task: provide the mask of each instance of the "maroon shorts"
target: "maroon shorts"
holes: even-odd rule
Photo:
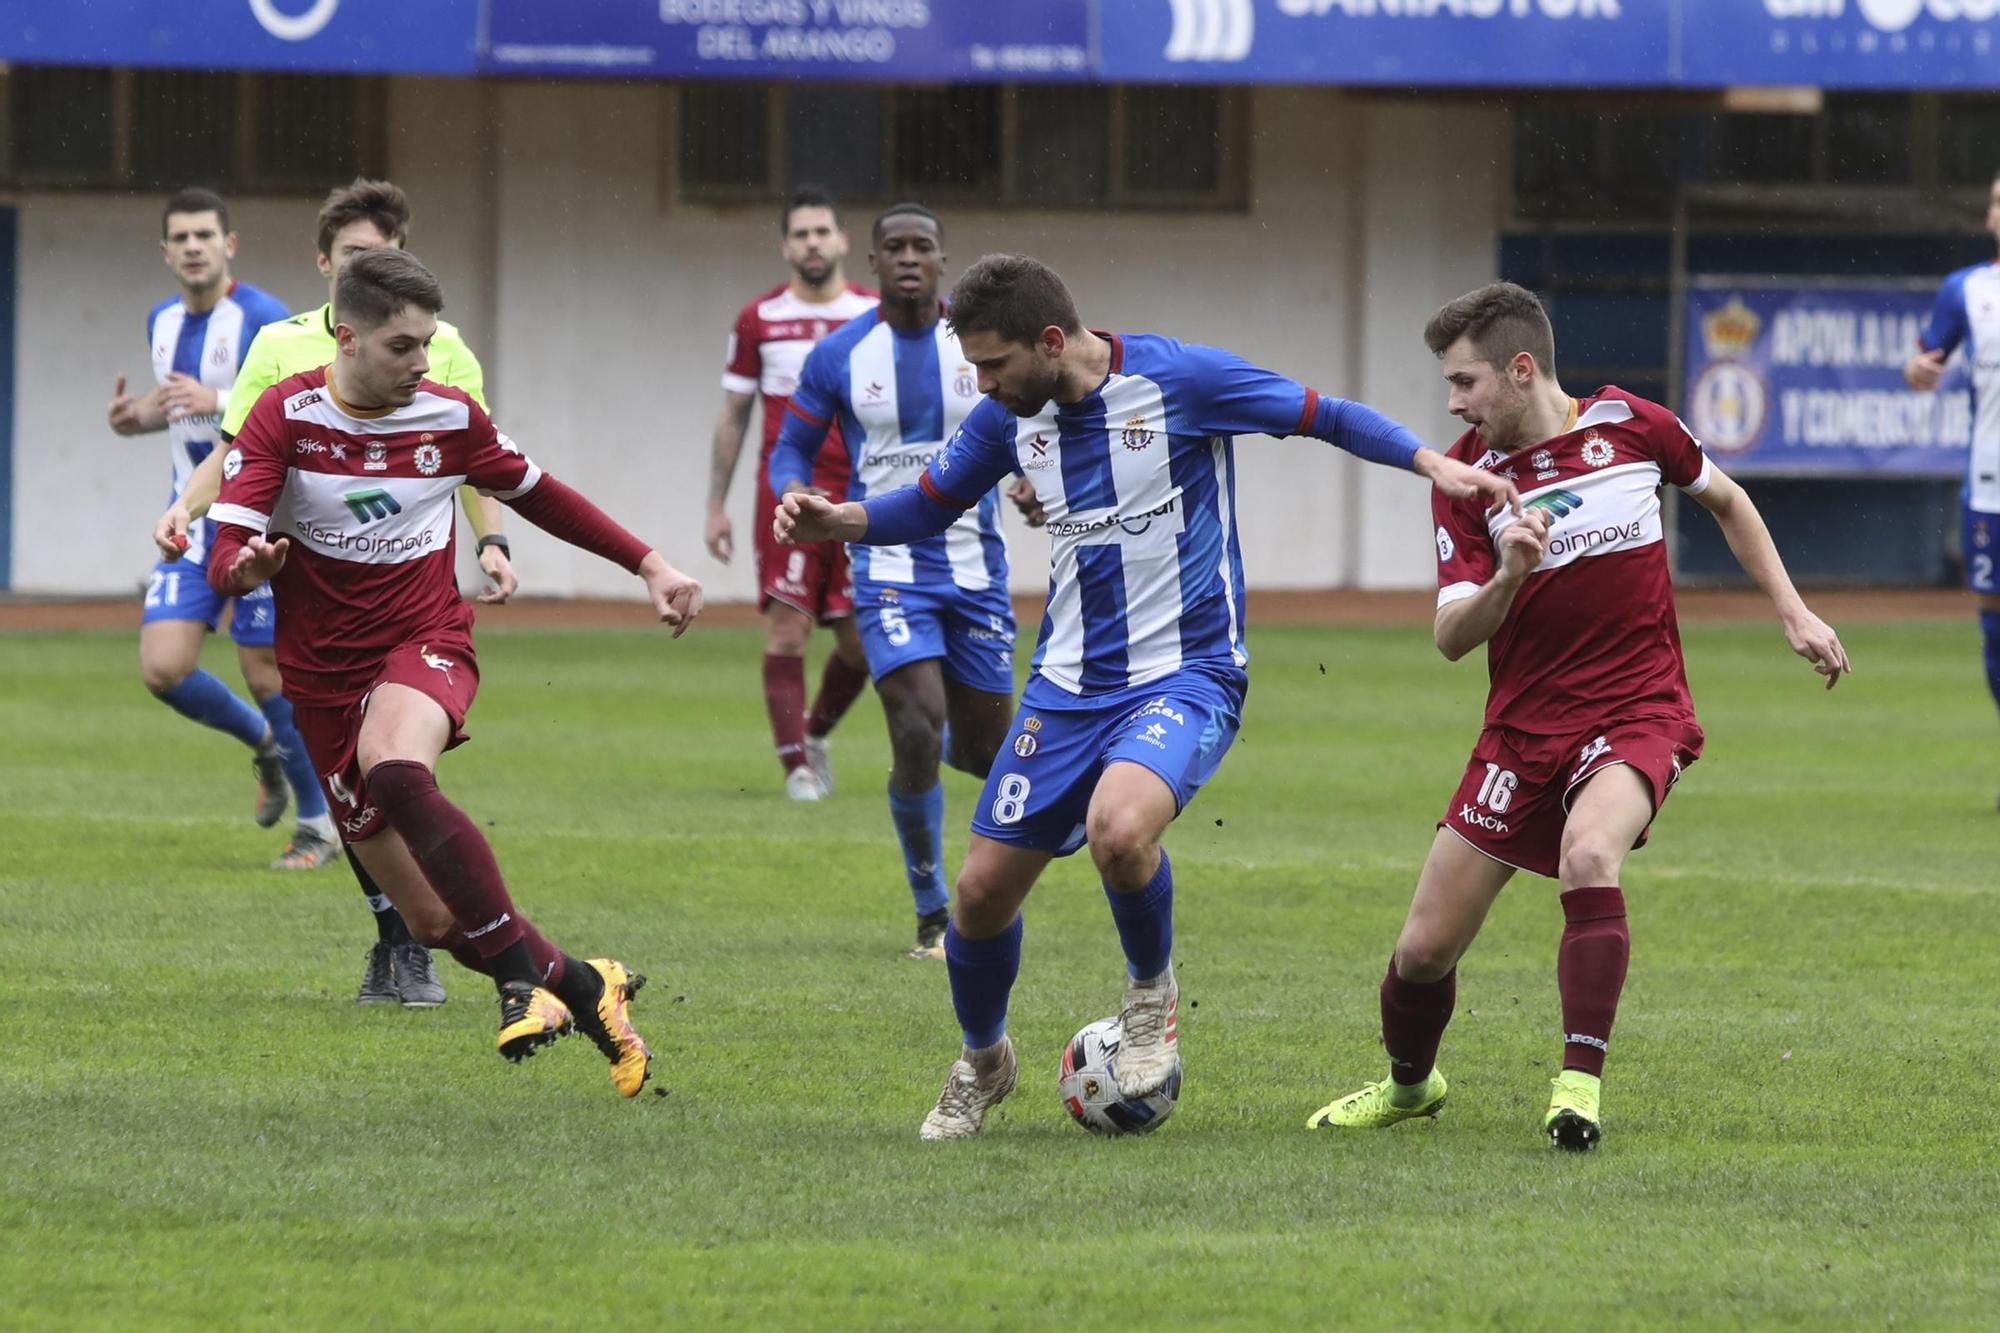
[[[1494,859],[1541,876],[1556,877],[1571,793],[1579,784],[1603,769],[1620,763],[1631,767],[1649,786],[1656,815],[1682,770],[1699,757],[1705,737],[1693,720],[1648,719],[1599,726],[1565,737],[1536,736],[1496,726],[1483,730],[1460,784],[1439,824]],[[1639,834],[1634,847],[1645,844],[1650,826]]]
[[[383,822],[379,811],[369,803],[365,780],[357,763],[358,740],[370,697],[383,684],[398,684],[414,689],[436,701],[448,715],[452,731],[447,750],[469,739],[463,725],[478,688],[478,671],[469,643],[450,644],[439,642],[405,644],[389,652],[365,695],[345,707],[295,706],[295,722],[318,774],[332,814],[347,843],[362,842],[380,831]]]
[[[854,615],[852,574],[844,543],[830,542],[788,546],[778,543],[772,531],[772,514],[777,502],[767,487],[760,484],[755,547],[756,572],[760,591],[759,606],[760,612],[775,600],[796,609],[822,625]]]

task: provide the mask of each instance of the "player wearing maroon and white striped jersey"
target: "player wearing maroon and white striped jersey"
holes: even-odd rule
[[[282,379],[260,398],[226,454],[208,577],[227,596],[270,580],[279,607],[277,655],[302,735],[349,845],[423,942],[446,947],[461,964],[495,978],[501,1003],[500,1054],[515,1062],[578,1026],[600,1046],[621,1094],[635,1097],[649,1076],[650,1052],[629,1021],[628,1004],[644,980],[612,959],[578,960],[556,949],[518,912],[478,825],[439,791],[433,771],[439,755],[467,739],[463,724],[479,685],[470,607],[457,592],[452,497],[462,483],[494,495],[539,526],[642,577],[659,616],[681,634],[702,608],[702,589],[578,493],[539,471],[466,394],[425,378],[443,293],[427,268],[402,250],[382,248],[349,259],[335,285],[336,355],[330,367]]]
[[[1424,331],[1427,344],[1443,361],[1451,412],[1471,425],[1450,456],[1518,483],[1526,513],[1488,513],[1475,502],[1433,496],[1440,589],[1434,634],[1439,650],[1454,661],[1486,643],[1491,684],[1483,731],[1436,835],[1379,995],[1391,1076],[1319,1109],[1309,1126],[1381,1127],[1441,1110],[1447,1086],[1434,1061],[1455,1001],[1455,970],[1501,890],[1517,868],[1560,880],[1566,924],[1557,958],[1565,1057],[1543,1125],[1556,1147],[1588,1151],[1601,1137],[1601,1074],[1630,951],[1620,874],[1684,767],[1699,756],[1703,741],[1686,683],[1662,524],[1660,489],[1675,485],[1714,515],[1739,562],[1773,602],[1787,641],[1832,687],[1851,666],[1836,634],[1799,599],[1755,505],[1735,482],[1718,471],[1674,413],[1613,387],[1573,400],[1555,378],[1553,330],[1537,297],[1516,285],[1500,282],[1443,306]]]
[[[829,734],[869,681],[867,663],[853,620],[853,582],[844,546],[836,542],[780,547],[766,517],[777,506],[767,478],[769,458],[806,355],[821,338],[880,303],[876,293],[846,284],[842,262],[849,247],[832,198],[810,188],[793,194],[781,216],[781,254],[793,272],[790,281],[745,305],[733,327],[722,385],[726,397],[714,430],[705,540],[711,554],[726,565],[734,554],[733,527],[724,507],[754,403],[762,396],[763,440],[755,472],[754,550],[760,609],[767,629],[762,675],[771,728],[789,796],[813,802],[831,794],[833,783],[827,745]],[[804,657],[814,624],[831,627],[836,641],[809,714],[806,706]],[[849,468],[846,450],[822,449],[812,480],[815,487],[838,502],[846,496]]]

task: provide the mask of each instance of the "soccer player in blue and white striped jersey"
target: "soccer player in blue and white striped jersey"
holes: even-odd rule
[[[907,543],[857,548],[852,555],[856,626],[887,719],[893,758],[888,794],[918,920],[913,958],[941,959],[949,902],[942,864],[943,793],[939,761],[984,778],[1004,737],[1011,709],[1015,631],[995,486],[991,482],[935,530]],[[848,496],[859,501],[916,483],[979,400],[977,377],[943,315],[938,293],[945,260],[942,223],[926,209],[905,203],[875,220],[869,261],[881,288],[881,303],[827,336],[807,357],[768,468],[772,493],[808,490],[816,456],[834,421],[853,460]]]
[[[225,601],[210,588],[202,571],[215,525],[206,521],[191,526],[181,558],[157,562],[149,576],[140,635],[141,676],[154,695],[188,718],[234,737],[250,748],[259,785],[255,822],[267,827],[282,817],[289,788],[296,801],[298,828],[274,868],[311,869],[328,864],[338,853],[339,841],[283,689],[274,653],[274,601],[266,586],[235,599],[230,629],[254,706],[198,665],[202,643],[218,625]],[[124,436],[166,430],[170,439],[173,496],[181,494],[195,468],[217,448],[220,421],[247,351],[260,329],[289,315],[279,300],[231,276],[237,243],[223,198],[208,189],[192,188],[175,193],[163,209],[161,251],[181,290],[150,310],[146,329],[157,387],[142,396],[128,396],[120,376],[107,414],[111,428]]]
[[[976,812],[945,951],[964,1048],[921,1132],[924,1139],[970,1138],[1014,1084],[1016,1062],[1005,1019],[1022,947],[1021,906],[1048,861],[1090,845],[1127,958],[1117,1090],[1128,1099],[1156,1092],[1177,1072],[1177,991],[1171,966],[1173,877],[1162,834],[1217,769],[1236,733],[1247,684],[1242,563],[1234,513],[1235,434],[1313,435],[1375,462],[1419,472],[1448,494],[1520,505],[1513,485],[1424,448],[1409,431],[1366,406],[1327,396],[1221,350],[1154,336],[1087,332],[1061,279],[1044,264],[1018,255],[982,258],[955,286],[949,318],[987,396],[916,485],[836,507],[815,496],[786,496],[774,520],[780,540],[842,539],[858,545],[908,543],[944,529],[1012,470],[1023,469],[1044,509],[1055,549],[1047,612],[1010,746],[995,761]]]

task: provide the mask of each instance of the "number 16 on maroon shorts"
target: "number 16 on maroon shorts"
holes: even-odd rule
[[[1684,768],[1699,757],[1705,737],[1693,720],[1648,719],[1592,728],[1567,736],[1545,737],[1494,726],[1484,730],[1440,825],[1488,856],[1519,869],[1549,877],[1557,876],[1562,836],[1573,791],[1588,778],[1608,767],[1626,764],[1648,785],[1656,815]],[[1634,847],[1645,844],[1650,826],[1637,837]]]

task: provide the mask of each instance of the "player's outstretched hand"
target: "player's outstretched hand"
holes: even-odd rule
[[[251,537],[238,552],[231,568],[232,581],[238,593],[247,592],[261,585],[277,574],[285,564],[289,549],[289,540],[283,536],[271,541],[260,534]]]
[[[158,520],[152,535],[156,546],[163,560],[171,562],[182,558],[189,544],[190,517],[184,505],[177,499]]]
[[[661,622],[673,626],[673,638],[679,638],[700,614],[705,604],[701,582],[672,567],[658,552],[650,552],[641,565],[639,571]]]
[[[1516,486],[1507,478],[1471,466],[1429,449],[1420,449],[1416,455],[1415,470],[1430,479],[1436,488],[1450,498],[1459,499],[1479,497],[1485,501],[1488,512],[1496,512],[1503,507],[1511,509],[1518,517],[1525,512]]]
[[[1007,487],[1005,495],[1014,504],[1029,528],[1040,528],[1047,522],[1047,516],[1031,481],[1022,476]]]
[[[719,507],[710,507],[706,518],[704,539],[706,547],[712,557],[725,565],[729,564],[733,555],[733,524],[725,512]]]
[[[479,603],[493,605],[505,604],[518,589],[519,581],[512,568],[508,554],[498,546],[489,546],[479,553],[479,566],[489,582],[488,586],[476,594],[475,600]]]
[[[1942,375],[1947,356],[1943,350],[1920,351],[1904,365],[1904,378],[1911,388],[1921,391],[1928,392],[1936,389]]]
[[[1502,570],[1516,578],[1524,577],[1538,566],[1547,553],[1549,539],[1547,511],[1539,508],[1527,510],[1521,517],[1503,529],[1499,543]]]
[[[780,544],[795,545],[840,539],[841,535],[837,527],[837,512],[840,507],[824,496],[810,492],[791,492],[782,496],[774,511],[773,530],[776,539]]]
[[[1801,608],[1794,614],[1783,619],[1783,629],[1788,643],[1794,652],[1812,663],[1815,671],[1825,678],[1825,689],[1832,690],[1842,675],[1853,670],[1846,651],[1834,630],[1810,611]]]

